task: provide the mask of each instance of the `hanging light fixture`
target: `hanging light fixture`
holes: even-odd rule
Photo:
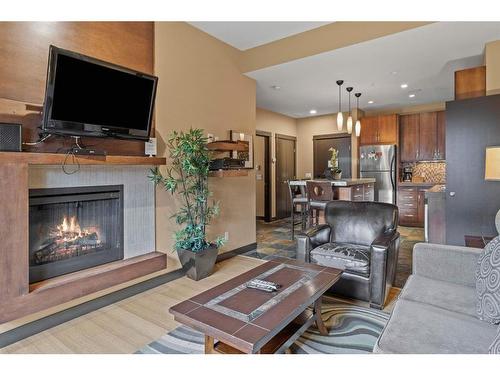
[[[347,130],[348,134],[352,134],[353,125],[353,121],[351,109],[351,92],[353,89],[353,87],[347,87],[346,89],[349,94],[349,112],[347,120]]]
[[[355,97],[357,98],[357,104],[356,108],[357,108],[356,112],[356,116],[357,120],[355,126],[355,133],[356,137],[359,137],[361,132],[361,123],[359,119],[359,97],[363,94],[359,93],[355,93]]]
[[[339,87],[339,107],[337,117],[337,124],[338,130],[340,133],[343,129],[343,117],[341,109],[341,87],[344,82],[343,80],[337,80],[336,82]]]

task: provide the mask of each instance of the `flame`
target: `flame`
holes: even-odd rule
[[[65,215],[61,224],[56,226],[56,236],[60,242],[69,242],[88,235],[92,232],[99,234],[98,230],[95,228],[89,228],[85,230],[82,230],[77,220],[76,216],[72,216],[68,219]]]

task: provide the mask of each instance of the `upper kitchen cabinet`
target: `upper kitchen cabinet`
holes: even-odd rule
[[[401,161],[406,162],[410,162],[416,160],[418,156],[419,123],[419,114],[413,114],[411,115],[404,115],[400,116],[400,155]]]
[[[431,112],[400,116],[400,130],[401,162],[425,161],[432,160],[444,160],[445,156],[445,115],[443,110],[439,112]]]
[[[375,116],[365,117],[361,119],[362,126],[359,141],[360,145],[389,144],[397,144],[398,136],[398,116],[394,114],[393,115]]]

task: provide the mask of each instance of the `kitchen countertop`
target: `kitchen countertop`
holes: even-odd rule
[[[363,184],[373,183],[377,182],[375,178],[352,178],[348,179],[333,180],[321,179],[311,179],[308,181],[326,182],[330,182],[334,186],[340,187],[344,187]],[[290,181],[291,185],[299,186],[303,186],[307,183],[305,179],[303,180],[296,180]]]
[[[410,187],[415,187],[424,186],[426,187],[438,185],[443,185],[442,183],[440,184],[433,182],[398,182],[398,186],[405,187],[405,186]]]
[[[442,184],[439,184],[435,185],[426,191],[426,196],[430,194],[440,193],[439,194],[445,193],[446,189],[446,185]]]

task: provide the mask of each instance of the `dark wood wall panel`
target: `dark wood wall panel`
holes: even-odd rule
[[[38,113],[24,113],[20,111],[18,103],[30,103],[42,105],[44,96],[49,45],[51,44],[144,72],[154,73],[154,22],[0,22],[0,121],[23,123],[23,140],[31,141],[37,138],[37,128],[42,120]],[[107,150],[109,154],[144,155],[144,142],[88,139],[82,142]],[[53,152],[65,146],[61,139],[55,139],[32,150],[39,152]],[[8,107],[12,101],[12,108]]]

